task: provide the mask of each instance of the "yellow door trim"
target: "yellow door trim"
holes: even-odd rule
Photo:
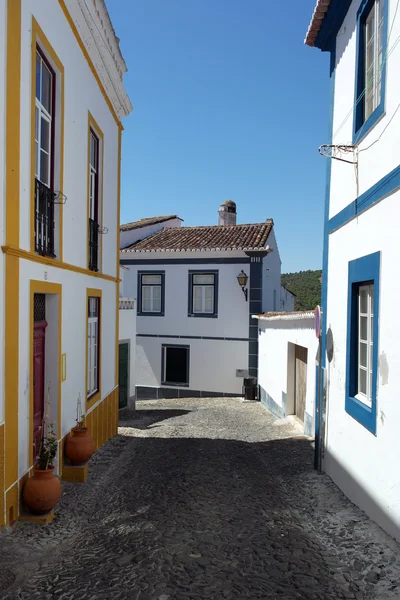
[[[6,91],[5,155],[5,207],[6,221],[5,225],[6,243],[19,246],[20,224],[20,113],[21,79],[21,0],[7,0]],[[18,394],[19,324],[19,261],[17,257],[7,256],[5,263],[5,448],[5,468],[4,489],[9,489],[18,478]]]
[[[118,126],[122,127],[121,122],[116,113],[104,87],[102,83],[95,67],[91,59],[81,38],[74,22],[67,8],[64,0],[58,0],[59,4],[72,31],[83,54],[94,77],[102,94],[113,117]]]
[[[102,339],[103,317],[102,294],[102,289],[87,288],[86,293],[86,310],[85,314],[86,322],[86,371],[85,386],[86,412],[96,404],[101,398],[101,387],[102,365]],[[96,297],[100,299],[99,329],[98,327],[99,334],[98,367],[98,391],[89,398],[87,397],[88,381],[89,368],[88,361],[88,305],[89,297]]]
[[[60,88],[61,92],[60,105],[60,116],[55,111],[55,119],[60,125],[59,147],[58,149],[60,164],[59,176],[60,188],[58,191],[63,192],[64,187],[64,78],[64,67],[45,34],[34,17],[32,15],[31,75],[32,73],[31,82],[31,252],[35,251],[34,227],[35,219],[35,202],[34,198],[35,192],[35,122],[36,100],[36,90],[35,86],[36,78],[36,49],[37,45],[50,59],[56,68],[56,79],[60,78]],[[63,254],[63,203],[58,205],[59,213],[59,251],[58,260],[62,262]],[[53,152],[57,152],[56,147]]]
[[[97,135],[100,141],[100,149],[99,164],[100,168],[99,187],[98,197],[99,203],[99,224],[101,229],[103,227],[104,193],[104,136],[103,132],[94,118],[92,114],[88,110],[88,150],[87,173],[87,243],[87,260],[86,264],[89,268],[89,234],[88,221],[90,213],[90,135],[91,129]],[[99,262],[98,266],[100,274],[102,272],[103,252],[103,235],[99,234]]]
[[[28,464],[30,469],[34,464],[35,458],[33,444],[33,439],[34,421],[33,423],[34,407],[33,376],[32,368],[33,364],[34,316],[34,293],[59,295],[58,304],[58,377],[57,436],[61,440],[62,410],[61,361],[62,353],[62,284],[53,283],[42,281],[30,280],[30,330],[29,371],[30,375],[29,380],[30,399],[29,408],[29,433]]]
[[[1,246],[1,250],[7,255],[16,257],[56,268],[67,270],[88,276],[109,281],[116,282],[118,281],[116,277],[96,272],[90,270],[53,259],[49,257],[44,257],[37,254],[29,252],[25,250],[11,246]]]

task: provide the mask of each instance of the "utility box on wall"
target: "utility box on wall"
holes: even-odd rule
[[[248,370],[246,369],[236,369],[236,377],[239,378],[243,378],[248,377]]]

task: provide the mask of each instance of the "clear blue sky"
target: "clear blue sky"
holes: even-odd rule
[[[108,0],[107,4],[128,68],[124,81],[135,110],[124,120],[121,223],[155,215],[178,214],[187,226],[217,224],[218,205],[229,198],[237,203],[238,223],[260,222],[270,217],[274,219],[283,272],[321,268],[324,196],[326,160],[318,154],[318,146],[327,141],[329,76],[328,54],[304,46],[303,40],[315,5],[315,0],[288,0],[281,2],[261,0]]]

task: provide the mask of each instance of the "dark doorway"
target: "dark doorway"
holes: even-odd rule
[[[162,383],[165,384],[181,385],[185,386],[189,385],[189,346],[169,346],[165,345],[162,347],[163,355],[163,364]]]
[[[129,343],[120,343],[119,346],[119,409],[126,408],[128,404],[128,398],[129,394],[128,390],[129,380]]]
[[[45,384],[45,331],[48,324],[44,321],[34,323],[33,373],[33,386],[34,408],[34,432],[33,436],[34,444],[34,455],[38,454],[41,437],[44,412]]]

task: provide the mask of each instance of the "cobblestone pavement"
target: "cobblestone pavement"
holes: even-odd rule
[[[0,536],[0,597],[9,600],[76,600],[305,599],[316,599],[400,599],[400,565],[399,546],[344,497],[328,477],[312,469],[312,443],[286,421],[276,420],[258,404],[229,399],[189,399],[183,400],[138,403],[136,414],[124,413],[118,436],[99,451],[91,461],[89,479],[86,484],[63,484],[63,495],[53,523],[45,526],[19,523]]]

